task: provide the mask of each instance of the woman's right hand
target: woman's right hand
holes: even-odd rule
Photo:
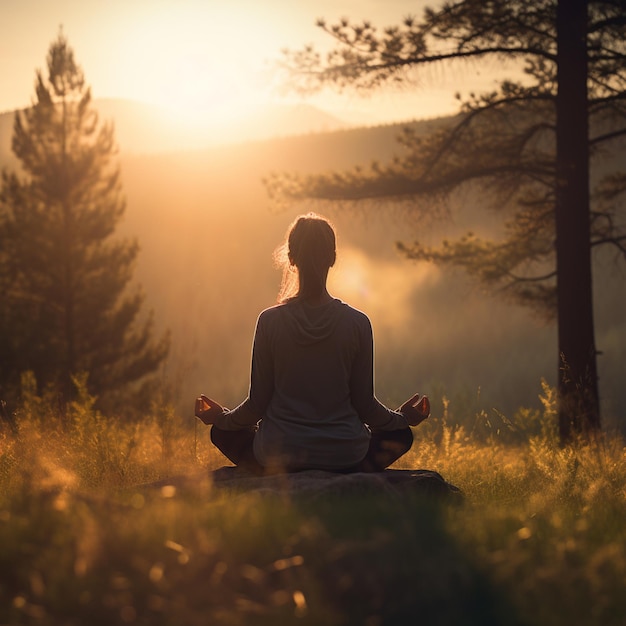
[[[202,393],[195,401],[195,416],[208,425],[213,424],[216,417],[224,413],[224,409],[220,404],[204,395]]]
[[[427,396],[421,396],[421,399],[419,393],[417,393],[404,403],[401,406],[398,410],[403,414],[410,426],[416,426],[426,419],[430,416],[430,403]]]

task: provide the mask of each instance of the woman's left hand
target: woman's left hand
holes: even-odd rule
[[[204,423],[208,425],[213,424],[216,417],[224,413],[224,409],[220,404],[204,395],[202,393],[195,401],[195,415]]]

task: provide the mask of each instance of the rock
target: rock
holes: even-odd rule
[[[428,470],[402,470],[390,469],[377,473],[366,473],[360,472],[345,474],[319,470],[309,470],[286,474],[278,474],[266,476],[256,476],[234,466],[226,466],[208,473],[215,488],[235,490],[239,492],[254,491],[287,495],[320,496],[384,495],[394,498],[410,495],[424,496],[432,498],[447,498],[458,501],[462,499],[462,493],[457,487],[447,482],[439,473]]]

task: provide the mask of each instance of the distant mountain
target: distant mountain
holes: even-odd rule
[[[177,119],[171,112],[155,106],[130,100],[118,99],[98,99],[93,102],[101,120],[114,122],[115,136],[122,155],[159,154],[192,150],[196,151],[222,146],[274,139],[282,139],[347,132],[349,137],[359,136],[359,148],[353,156],[359,160],[366,154],[368,162],[373,153],[379,159],[389,155],[390,147],[397,148],[394,138],[407,123],[366,128],[356,127],[316,107],[305,104],[265,106],[248,115],[235,117],[227,123],[219,123],[208,120],[194,123],[189,119]],[[0,166],[16,165],[11,151],[11,138],[15,111],[0,113]],[[414,123],[428,129],[439,122],[431,120]],[[382,143],[382,152],[371,149]],[[363,142],[370,147],[363,152]]]
[[[316,107],[304,104],[273,106],[266,106],[248,115],[235,116],[227,122],[201,119],[196,113],[188,118],[178,118],[171,112],[152,105],[120,99],[98,99],[94,103],[102,119],[115,121],[116,137],[122,151],[134,153],[153,153],[201,149],[216,145],[238,143],[249,141],[335,130],[348,127],[346,123]]]
[[[123,99],[96,99],[94,104],[102,120],[114,121],[117,141],[123,153],[141,154],[203,149],[211,146],[321,132],[326,132],[349,127],[348,124],[318,108],[307,104],[265,106],[249,115],[234,117],[227,124],[201,119],[194,124],[190,119],[177,119],[171,112],[152,105]],[[14,112],[0,113],[0,163],[12,160],[10,146]]]
[[[236,130],[236,134],[247,139],[264,139],[272,137],[281,137],[321,132],[327,132],[346,128],[350,125],[330,114],[316,107],[305,104],[297,104],[295,105],[283,105],[267,106],[260,109],[252,115],[241,119]]]
[[[7,165],[14,163],[14,158],[11,151],[11,141],[13,126],[14,112],[6,112],[4,113],[0,113],[0,168]]]

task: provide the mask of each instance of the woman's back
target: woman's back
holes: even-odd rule
[[[336,468],[356,464],[367,451],[369,435],[352,400],[354,385],[366,389],[370,382],[367,377],[354,376],[354,363],[364,363],[363,372],[371,371],[371,348],[371,325],[363,313],[335,299],[315,308],[297,299],[264,311],[259,317],[253,354],[250,402],[264,416],[255,443],[255,453],[263,464],[279,457],[285,465],[293,466],[304,462],[309,467]]]

